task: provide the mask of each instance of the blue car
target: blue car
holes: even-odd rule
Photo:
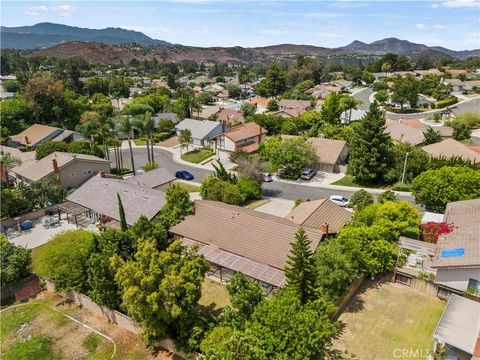
[[[185,180],[193,180],[194,178],[194,176],[189,172],[185,170],[179,170],[181,171],[176,171],[175,176],[177,178]]]

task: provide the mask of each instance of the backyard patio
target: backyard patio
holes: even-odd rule
[[[32,221],[33,225],[32,228],[25,230],[20,230],[12,228],[7,229],[6,235],[10,241],[17,245],[31,249],[45,244],[57,234],[69,230],[74,230],[78,229],[77,225],[73,222],[66,219],[66,215],[63,215],[61,219],[58,219],[58,215],[54,216],[44,216]],[[98,232],[97,228],[90,219],[83,218],[79,220],[78,225],[84,229],[89,231]]]

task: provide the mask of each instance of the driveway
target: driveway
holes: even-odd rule
[[[260,206],[254,210],[281,217],[285,217],[292,209],[294,207],[295,201],[291,200],[276,198],[269,198],[270,201],[264,205]]]

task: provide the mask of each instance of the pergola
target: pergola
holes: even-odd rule
[[[54,206],[55,209],[58,210],[59,218],[62,211],[67,214],[67,222],[70,223],[70,221],[69,214],[74,217],[74,221],[77,227],[78,227],[78,221],[77,216],[84,213],[88,212],[90,209],[87,208],[76,203],[70,201],[66,201],[61,203]]]

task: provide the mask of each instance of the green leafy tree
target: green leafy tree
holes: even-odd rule
[[[89,288],[87,280],[88,276],[87,271],[87,261],[91,247],[93,243],[93,234],[84,230],[77,230],[73,231],[66,231],[55,236],[47,243],[43,246],[39,248],[37,253],[33,262],[33,270],[40,275],[55,281],[55,289],[58,291],[68,291],[72,290],[84,293],[88,293]]]
[[[26,128],[32,122],[33,114],[32,110],[23,96],[17,94],[14,98],[10,99],[2,100],[0,104],[0,114],[2,121],[2,127],[4,127],[8,130],[10,134],[15,134],[20,132]]]
[[[179,185],[175,184],[168,188],[166,192],[166,201],[165,205],[161,209],[160,221],[167,229],[177,224],[183,220],[187,215],[194,213],[194,205],[190,198],[189,193]]]
[[[243,329],[245,322],[250,319],[256,307],[265,297],[265,293],[259,284],[249,279],[241,273],[237,272],[232,278],[227,285],[227,290],[229,294],[231,305],[228,305],[224,310],[224,316],[225,322],[235,329]]]
[[[31,78],[25,86],[24,93],[25,98],[30,108],[32,109],[35,120],[39,123],[45,123],[56,117],[55,114],[55,108],[61,100],[65,90],[62,82],[53,80],[51,77],[45,76]]]
[[[315,264],[311,247],[311,242],[302,227],[300,228],[295,235],[295,241],[291,243],[292,248],[285,267],[285,274],[287,281],[287,288],[291,289],[298,297],[303,304],[316,298],[315,279],[316,279]]]
[[[418,98],[418,82],[413,75],[408,75],[405,77],[397,77],[394,81],[392,89],[392,94],[391,98],[393,102],[400,104],[401,110],[403,110],[404,105],[408,102],[411,108],[415,108],[417,104]]]
[[[200,104],[206,105],[210,104],[214,102],[214,99],[212,94],[208,92],[202,92],[196,96],[197,99]]]
[[[424,133],[423,132],[424,138],[424,144],[427,145],[442,141],[442,137],[440,133],[432,128],[433,127],[428,127]]]
[[[213,176],[223,181],[229,182],[230,183],[235,184],[237,183],[237,179],[236,175],[232,172],[228,172],[220,161],[217,160],[217,163],[212,163],[214,170]]]
[[[365,70],[362,74],[362,78],[361,78],[365,83],[369,85],[373,83],[375,81],[375,77],[373,73],[370,72]]]
[[[15,92],[19,91],[20,87],[20,83],[14,80],[5,80],[7,81],[2,82],[2,86],[6,92]]]
[[[166,228],[160,223],[153,222],[149,221],[146,216],[142,215],[134,224],[133,226],[128,229],[128,231],[131,235],[134,244],[138,243],[140,240],[152,238],[156,240],[157,248],[160,252],[161,251],[165,250],[168,245],[168,234]],[[129,246],[125,249],[130,250]],[[123,257],[127,258],[127,255]]]
[[[329,124],[340,124],[340,117],[343,110],[340,101],[340,97],[337,93],[331,92],[326,98],[322,106],[320,113],[322,123]]]
[[[460,141],[469,140],[471,135],[471,129],[469,125],[465,123],[461,123],[455,122],[452,124],[453,132],[453,138],[458,141]]]
[[[261,146],[261,154],[267,158],[274,168],[284,167],[281,173],[282,176],[285,176],[298,178],[304,167],[311,165],[316,161],[317,157],[314,149],[310,142],[303,137],[296,137],[283,140],[277,136],[276,137],[272,137],[263,142]]]
[[[389,94],[388,94],[387,90],[379,90],[379,91],[375,93],[374,97],[376,101],[383,105],[387,102],[389,98]]]
[[[241,114],[246,118],[250,116],[255,114],[256,110],[256,109],[255,105],[245,102],[245,103],[241,105],[240,110]]]
[[[68,148],[68,144],[62,141],[46,141],[38,146],[36,149],[35,160],[39,160],[53,153],[54,152],[67,152]]]
[[[227,84],[225,87],[229,94],[229,97],[236,99],[237,99],[241,96],[242,92],[241,88],[239,85],[235,84]]]
[[[321,243],[317,249],[314,256],[317,276],[317,286],[321,294],[327,297],[330,301],[334,302],[344,294],[350,283],[360,275],[358,267],[356,265],[355,257],[358,257],[358,253],[354,253],[351,247],[342,246],[341,242],[332,239]]]
[[[117,257],[113,261],[117,270],[115,278],[122,292],[122,305],[128,315],[134,318],[143,328],[143,336],[148,345],[153,345],[155,341],[163,338],[171,333],[175,322],[186,316],[190,316],[201,295],[201,288],[208,265],[207,261],[202,257],[198,257],[194,248],[183,246],[180,240],[174,241],[165,251],[159,252],[155,239],[148,239],[139,243],[134,260],[123,261]]]
[[[387,201],[391,201],[393,202],[398,201],[398,198],[392,190],[387,190],[387,191],[380,193],[377,196],[378,203],[381,204],[385,203]]]
[[[446,166],[439,169],[426,171],[415,178],[411,185],[411,190],[417,202],[425,204],[427,210],[432,211],[443,212],[448,202],[472,199],[480,197],[480,171],[463,166],[453,167]]]
[[[361,189],[354,193],[350,199],[349,207],[351,207],[355,209],[356,210],[361,210],[370,205],[374,203],[374,200],[372,194],[367,191],[363,189]]]
[[[349,123],[351,122],[352,110],[356,110],[358,109],[358,105],[362,104],[363,102],[354,98],[353,96],[348,95],[346,96],[342,96],[339,103],[341,111],[345,111],[349,113],[348,122]],[[322,108],[323,110],[323,105]]]
[[[404,169],[405,168],[405,182],[409,183],[417,176],[429,168],[430,157],[424,150],[409,143],[400,142],[393,145],[392,152],[394,162],[394,166],[391,170],[394,179],[400,180],[402,177]],[[405,167],[405,158],[406,160],[406,167]]]
[[[237,182],[237,185],[240,192],[245,201],[260,199],[262,195],[262,189],[261,182],[257,179],[250,177],[240,177]]]
[[[261,82],[254,86],[256,93],[262,96],[276,96],[282,94],[285,90],[287,85],[286,82],[286,72],[280,63],[274,62],[270,64],[270,65],[266,73],[265,78]]]
[[[10,188],[9,170],[13,167],[21,164],[21,160],[17,158],[14,157],[11,153],[0,150],[0,166],[5,178],[5,181],[8,189],[9,186]]]
[[[189,146],[192,141],[192,135],[191,130],[187,129],[183,129],[180,133],[179,140],[180,143],[182,148],[184,148],[184,146],[187,150],[188,151]]]
[[[393,270],[392,268],[396,261],[398,252],[397,247],[395,244],[382,239],[378,239],[380,240],[375,240],[368,243],[364,253],[363,259],[366,273],[373,276]]]
[[[24,197],[22,193],[17,189],[2,189],[0,193],[0,199],[1,197],[0,206],[0,215],[2,219],[12,218],[27,212],[30,210],[30,205],[28,201]]]
[[[123,205],[120,195],[117,192],[118,210],[119,210],[120,224],[121,231],[126,231],[128,227],[126,219],[125,211]]]
[[[9,285],[13,285],[31,274],[31,266],[32,260],[31,255],[31,251],[23,247],[16,245],[8,240],[4,234],[0,234],[0,249],[1,257],[0,261],[1,263],[0,272],[1,288]]]
[[[267,106],[267,110],[270,111],[278,111],[279,109],[277,101],[273,99],[272,99],[268,101]]]
[[[386,127],[384,117],[376,102],[370,105],[370,109],[355,128],[355,133],[352,139],[348,172],[354,176],[359,181],[365,183],[378,183],[383,181],[392,180],[385,178],[392,164],[392,142],[389,134],[385,132]]]

